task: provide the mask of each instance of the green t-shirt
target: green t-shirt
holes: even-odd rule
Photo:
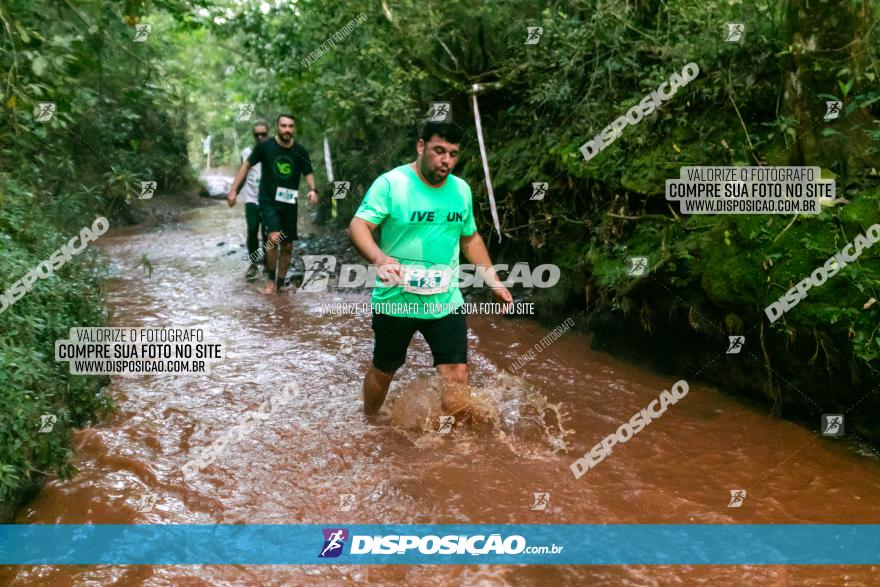
[[[407,163],[378,177],[367,192],[355,216],[375,224],[381,224],[380,247],[384,253],[400,262],[404,270],[404,284],[388,288],[377,278],[372,295],[373,310],[386,315],[429,319],[443,317],[463,304],[463,298],[456,284],[458,274],[460,237],[473,235],[476,231],[471,190],[464,180],[449,174],[441,187],[433,187],[424,182]],[[417,293],[444,289],[441,293]]]

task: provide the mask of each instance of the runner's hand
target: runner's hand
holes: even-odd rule
[[[315,191],[313,190],[309,192],[309,197],[311,205],[313,206],[317,205],[318,201],[317,195]]]
[[[378,276],[383,283],[388,286],[394,286],[399,284],[401,280],[401,266],[398,261],[393,258],[388,256],[384,256],[376,262]]]
[[[227,202],[229,207],[234,207],[236,203],[237,198],[237,194],[232,191],[230,191],[227,195]]]
[[[492,294],[496,301],[503,304],[502,313],[506,313],[512,309],[513,299],[511,294],[508,289],[502,286],[503,287],[498,287],[492,288]]]

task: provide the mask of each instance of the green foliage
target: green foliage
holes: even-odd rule
[[[50,278],[37,281],[31,291],[0,314],[0,415],[0,502],[9,499],[39,475],[50,472],[66,475],[73,472],[68,463],[71,428],[84,426],[107,412],[110,407],[109,397],[97,392],[95,378],[70,376],[66,363],[56,363],[54,359],[54,341],[60,339],[67,339],[71,326],[104,324],[99,279],[103,269],[92,248],[72,259]],[[94,216],[85,210],[74,211],[62,208],[67,202],[85,206],[88,201],[88,191],[69,195],[64,201],[45,208],[34,207],[35,196],[14,180],[5,177],[0,183],[4,203],[0,210],[0,274],[8,277],[3,284],[4,289],[35,267],[70,238],[58,216],[73,221],[77,216],[81,225],[89,225]],[[55,415],[57,420],[51,433],[39,433],[42,415]]]
[[[140,180],[157,180],[161,191],[177,189],[187,180],[186,121],[182,98],[163,76],[162,27],[175,24],[171,16],[156,15],[151,43],[132,43],[134,27],[144,9],[142,1],[126,1],[127,15],[115,12],[122,4],[91,0],[10,0],[0,4],[0,169],[0,216],[0,292],[7,289],[98,216],[111,217],[136,195]],[[73,427],[81,427],[102,417],[111,408],[110,398],[98,389],[107,382],[94,377],[70,376],[67,364],[54,361],[54,340],[66,339],[72,326],[101,326],[105,320],[99,279],[104,271],[94,247],[89,247],[48,278],[37,280],[32,289],[0,314],[0,502],[15,501],[25,487],[44,474],[71,475],[69,446]],[[57,111],[52,121],[38,122],[33,113],[38,102],[55,102]],[[42,414],[58,418],[51,433],[39,433]]]
[[[846,172],[849,142],[831,166],[838,175],[838,195],[856,181],[855,195],[844,205],[827,209],[818,217],[800,218],[788,229],[790,217],[673,216],[663,196],[664,180],[677,176],[681,165],[784,165],[793,163],[805,125],[785,103],[785,84],[798,49],[792,45],[786,3],[676,0],[631,3],[618,0],[580,0],[562,4],[523,0],[492,4],[477,14],[471,1],[455,0],[437,5],[409,0],[381,4],[363,1],[301,0],[294,11],[272,8],[264,14],[253,3],[231,4],[210,11],[212,34],[241,49],[259,75],[250,77],[250,96],[292,108],[300,117],[300,136],[318,160],[322,133],[329,135],[337,178],[351,180],[353,196],[340,205],[340,222],[347,222],[364,190],[380,172],[414,157],[415,127],[434,100],[452,101],[454,120],[468,132],[458,171],[473,187],[481,226],[488,227],[489,217],[468,92],[473,83],[489,84],[479,97],[496,197],[508,248],[531,251],[537,260],[586,270],[602,298],[617,309],[666,302],[759,321],[763,307],[809,273],[854,235],[879,218],[874,187]],[[878,308],[857,311],[871,296],[878,276],[875,252],[806,298],[784,321],[785,327],[811,332],[818,323],[842,340],[852,339],[852,351],[864,360],[874,360]],[[866,25],[861,47],[871,47],[871,58],[857,66],[813,60],[807,65],[831,77],[815,99],[840,92],[846,104],[845,116],[873,116],[880,97],[873,89],[878,29]],[[578,148],[691,60],[699,64],[700,76],[587,163]],[[836,139],[862,134],[861,149],[876,155],[880,139],[875,120],[860,130],[821,125],[815,133]],[[658,288],[641,288],[625,275],[622,262],[628,255],[647,255]],[[308,66],[301,61],[362,11],[368,19]],[[747,39],[743,44],[721,42],[724,22],[745,22]],[[527,200],[531,181],[550,180],[549,196],[539,203]],[[526,26],[545,27],[539,44],[525,45]]]

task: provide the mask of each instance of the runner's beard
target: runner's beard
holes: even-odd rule
[[[293,136],[292,133],[280,133],[278,137],[282,140],[281,141],[286,143],[291,141]]]
[[[426,166],[422,166],[422,172],[423,176],[432,184],[436,185],[441,183],[449,174],[450,170],[447,168],[445,172],[441,172],[440,168],[435,168],[431,169]]]

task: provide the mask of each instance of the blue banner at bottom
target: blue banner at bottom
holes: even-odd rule
[[[164,565],[185,564],[559,564],[571,565],[674,564],[880,564],[880,525],[604,525],[0,525],[0,564],[47,564],[51,565],[138,564]]]

